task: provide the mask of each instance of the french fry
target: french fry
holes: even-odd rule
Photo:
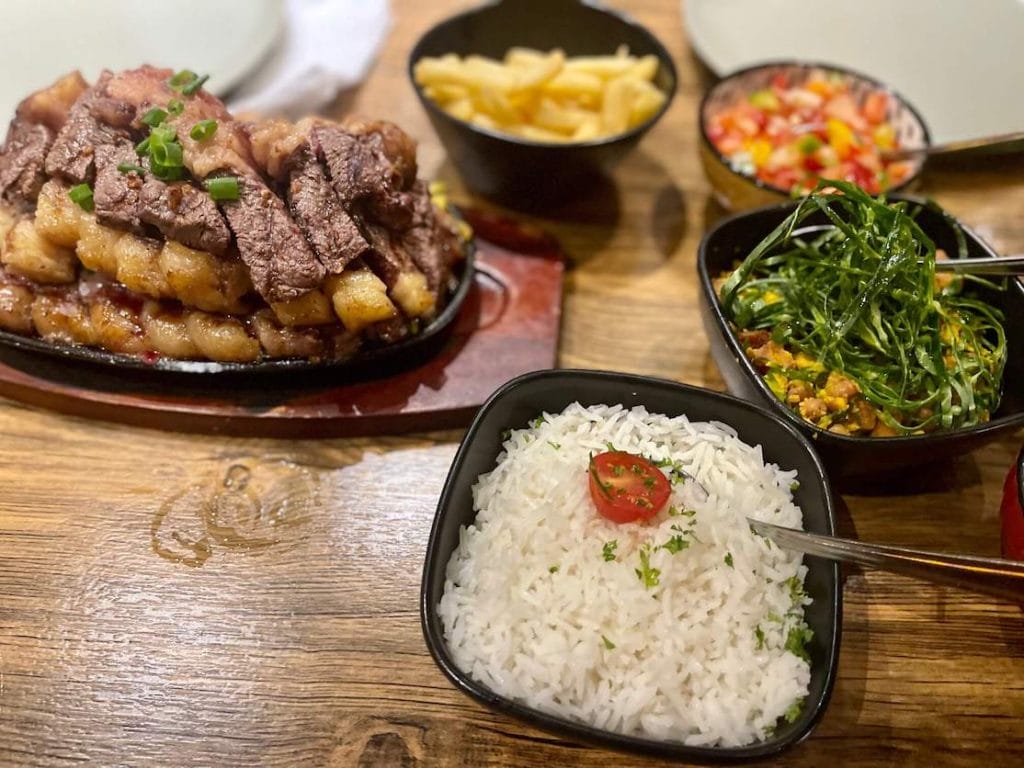
[[[637,57],[630,54],[627,46],[621,44],[612,55],[567,57],[560,48],[546,52],[524,47],[511,47],[500,61],[476,55],[463,58],[450,54],[434,58],[426,57],[415,63],[413,76],[425,95],[454,117],[488,129],[547,143],[594,140],[624,132],[650,119],[664,104],[666,97],[653,83],[660,62],[652,55]]]

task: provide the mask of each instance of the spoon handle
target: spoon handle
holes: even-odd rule
[[[1024,131],[949,142],[918,147],[884,150],[880,153],[886,161],[906,159],[920,155],[926,155],[931,156],[984,148],[1016,151],[1024,148]]]
[[[966,258],[962,259],[938,259],[935,263],[936,271],[960,273],[999,275],[1019,275],[1024,274],[1024,256],[1006,256],[1001,257]]]
[[[1024,604],[1024,563],[996,558],[984,558],[937,553],[892,546],[874,544],[805,532],[748,519],[753,530],[769,538],[781,547],[834,560],[853,562],[867,567],[894,572],[933,582],[942,583]]]

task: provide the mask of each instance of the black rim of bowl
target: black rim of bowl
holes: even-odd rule
[[[780,213],[779,222],[800,204],[799,199],[765,206],[734,214],[720,221],[704,235],[698,249],[697,263],[701,288],[732,355],[739,361],[744,374],[754,382],[759,392],[775,414],[783,417],[799,430],[822,442],[828,441],[853,446],[864,446],[866,440],[881,440],[886,445],[908,445],[927,440],[930,445],[959,440],[965,435],[980,436],[1003,429],[1007,423],[1024,424],[1024,412],[993,418],[983,424],[933,432],[922,435],[903,435],[881,438],[870,438],[834,433],[805,421],[794,413],[772,392],[744,353],[723,312],[708,269],[707,258],[708,245],[722,229],[747,217],[753,217],[770,211]],[[995,251],[969,227],[954,219],[967,238],[983,251],[985,257],[997,257]],[[889,198],[890,202],[906,202],[916,205],[927,205],[925,200],[906,195],[901,195],[895,198]],[[1011,279],[1008,290],[1024,294],[1024,284]]]
[[[664,67],[670,79],[670,86],[665,92],[665,101],[658,111],[642,123],[624,132],[598,139],[578,142],[569,141],[562,143],[536,141],[489,129],[458,118],[446,112],[424,94],[420,85],[415,80],[414,67],[417,61],[424,56],[422,50],[426,41],[442,28],[491,10],[497,3],[486,3],[445,19],[433,26],[419,38],[410,55],[407,64],[407,73],[416,95],[428,113],[438,118],[462,126],[468,130],[513,144],[534,148],[558,148],[573,149],[605,146],[629,139],[642,134],[655,124],[670,107],[678,88],[678,74],[672,57],[664,46],[653,33],[625,13],[598,5],[588,0],[579,0],[579,4],[614,18],[633,29],[648,40],[659,60],[659,66]]]
[[[758,188],[789,198],[793,192],[762,181],[756,177],[733,170],[728,159],[717,148],[708,136],[705,117],[707,103],[718,88],[725,83],[754,71],[776,67],[787,67],[808,70],[819,69],[838,73],[849,77],[856,78],[886,92],[898,100],[901,105],[906,107],[920,125],[925,139],[925,146],[930,146],[932,142],[929,127],[917,108],[899,92],[880,81],[853,69],[823,62],[788,60],[771,60],[736,70],[720,78],[715,84],[711,86],[701,99],[698,110],[698,119],[701,143],[732,173]],[[924,160],[905,181],[886,190],[887,194],[897,193],[906,188],[918,179],[924,169]]]
[[[507,382],[495,391],[481,407],[464,436],[447,474],[429,536],[421,580],[420,601],[421,628],[429,652],[435,663],[452,684],[464,694],[496,711],[516,718],[532,726],[579,741],[617,750],[665,757],[684,758],[705,763],[733,763],[774,756],[804,741],[815,729],[824,715],[834,690],[841,642],[843,590],[838,563],[825,561],[836,589],[831,603],[834,631],[827,653],[822,693],[803,729],[787,739],[774,742],[770,739],[741,747],[690,746],[681,742],[656,740],[616,733],[542,712],[492,691],[459,669],[449,654],[443,636],[436,632],[431,619],[440,596],[431,594],[430,575],[448,564],[437,562],[440,557],[436,546],[443,510],[447,509],[453,492],[451,480],[472,449],[473,438],[494,403],[522,385],[543,379],[567,376],[612,381],[627,386],[634,384],[670,385],[684,395],[689,394],[725,401],[768,420],[791,435],[810,457],[823,488],[826,517],[834,535],[835,519],[835,501],[824,465],[809,439],[791,424],[758,405],[734,396],[666,379],[607,371],[572,369],[553,369],[524,374]]]

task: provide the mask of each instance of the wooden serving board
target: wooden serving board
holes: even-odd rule
[[[502,218],[478,212],[465,213],[477,234],[476,279],[457,318],[431,356],[343,383],[328,370],[247,378],[205,374],[190,375],[111,368],[59,360],[11,349],[0,351],[0,396],[68,414],[167,430],[249,436],[288,437],[337,437],[464,427],[487,397],[504,382],[526,372],[554,366],[561,313],[563,262],[557,242]]]

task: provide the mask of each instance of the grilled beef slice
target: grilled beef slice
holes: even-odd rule
[[[80,96],[71,108],[67,120],[56,137],[46,159],[46,173],[75,184],[89,182],[94,178],[96,149],[101,146],[131,143],[132,138],[127,129],[135,112],[129,116],[126,112],[129,106],[108,100],[104,94],[104,88],[114,75],[108,71],[104,71],[95,85]],[[97,114],[105,120],[112,118],[114,123],[101,122]]]
[[[328,273],[339,274],[349,263],[367,250],[369,246],[356,224],[344,209],[332,191],[329,180],[307,144],[291,157],[287,194],[288,203],[295,220],[306,236],[311,246]]]
[[[226,223],[216,204],[205,190],[200,189],[187,182],[166,183],[148,175],[140,191],[139,216],[142,221],[154,226],[168,239],[173,240],[195,249],[221,255],[228,250],[231,236]]]
[[[403,190],[404,177],[401,171],[387,155],[383,138],[379,133],[353,134],[338,125],[318,124],[311,129],[311,142],[328,171],[335,192],[344,207],[349,210],[355,205],[371,214],[374,219],[391,228],[404,229],[411,225],[411,210]]]
[[[117,168],[118,164],[138,164],[139,160],[130,141],[122,141],[117,144],[101,144],[95,148],[95,180],[93,192],[96,218],[99,222],[105,225],[142,234],[147,234],[139,215],[139,196],[142,183],[137,174],[123,174]]]
[[[66,122],[72,104],[88,86],[77,71],[61,78],[51,85],[31,94],[20,102],[4,143],[0,149],[0,199],[16,208],[31,209],[45,180],[45,160],[56,134]]]
[[[281,200],[261,181],[250,176],[239,176],[240,200],[233,202],[225,202],[221,204],[253,283],[259,293],[269,302],[287,301],[298,297],[319,286],[325,277],[324,267],[317,261],[298,227],[288,215]]]
[[[44,170],[46,154],[54,136],[53,132],[44,125],[33,124],[16,117],[11,123],[4,143],[0,150],[0,199],[18,208],[31,209],[45,180]]]
[[[240,188],[240,200],[220,204],[256,290],[269,302],[285,301],[298,297],[319,286],[326,272],[290,216],[283,202],[264,183],[254,162],[245,133],[219,100],[202,90],[186,98],[170,89],[167,82],[174,72],[148,67],[117,73],[105,86],[105,95],[134,105],[138,113],[177,98],[183,102],[183,110],[180,115],[168,117],[167,124],[176,128],[186,168],[199,180],[224,172],[237,176]],[[206,119],[217,120],[217,130],[211,138],[199,141],[190,137],[190,128],[198,122]]]

